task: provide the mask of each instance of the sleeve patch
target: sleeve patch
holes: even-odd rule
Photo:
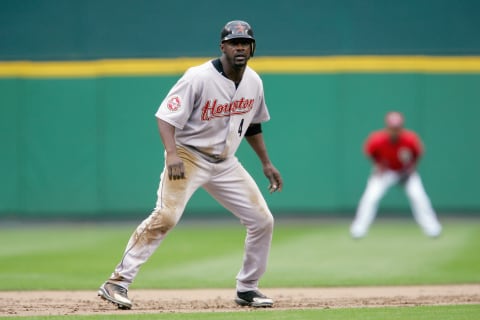
[[[169,96],[167,103],[167,107],[170,111],[174,112],[180,109],[182,105],[182,100],[179,95],[174,95],[170,97]]]

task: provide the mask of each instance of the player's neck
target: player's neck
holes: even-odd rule
[[[222,65],[223,71],[224,76],[233,81],[237,85],[239,84],[242,79],[246,66],[247,65],[239,66],[234,66],[228,63],[226,59],[222,57],[221,56],[220,61]]]

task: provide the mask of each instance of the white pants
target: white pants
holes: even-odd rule
[[[142,264],[146,262],[159,246],[167,234],[179,221],[190,198],[198,188],[202,187],[222,205],[240,219],[241,223],[246,227],[247,233],[245,241],[243,265],[237,276],[237,291],[257,290],[259,278],[265,273],[272,238],[274,219],[256,183],[235,157],[230,158],[218,163],[211,163],[185,148],[178,148],[178,155],[184,161],[186,180],[169,180],[166,167],[161,175],[159,187],[157,193],[157,202],[154,211],[136,229],[129,240],[124,254],[120,262],[116,267],[109,280],[126,288],[133,282]]]
[[[350,232],[352,237],[359,238],[365,236],[369,228],[375,217],[378,207],[380,201],[388,189],[399,182],[401,175],[397,172],[388,170],[381,173],[375,172],[369,177],[366,188],[360,200],[354,220],[350,227]],[[433,237],[439,236],[442,228],[432,207],[429,199],[425,191],[420,177],[417,172],[413,172],[403,186],[409,200],[412,210],[415,219],[426,235]]]

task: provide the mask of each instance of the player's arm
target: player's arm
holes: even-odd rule
[[[416,164],[419,160],[422,155],[423,155],[424,149],[423,143],[419,136],[416,134],[412,132],[412,146],[413,156],[413,160],[415,163]]]
[[[270,193],[277,191],[281,191],[283,187],[283,181],[279,172],[273,165],[269,158],[266,147],[260,127],[260,132],[257,131],[258,127],[253,131],[247,131],[245,137],[247,141],[259,158],[262,164],[264,174],[269,180],[270,184],[269,189]],[[253,135],[252,132],[257,132]]]
[[[175,134],[175,127],[167,122],[157,118],[157,122],[162,142],[164,146],[166,153],[166,163],[168,174],[170,180],[185,179],[185,173],[183,161],[178,157],[176,149]]]
[[[410,157],[404,167],[401,173],[400,183],[406,183],[411,175],[417,170],[418,163],[423,151],[423,146],[422,142],[418,136],[414,132],[409,132],[408,140],[409,142],[409,148],[411,152]]]
[[[364,144],[364,153],[370,160],[373,165],[374,169],[374,173],[381,173],[385,170],[380,152],[379,151],[379,145],[380,143],[377,137],[376,138],[376,133],[371,133],[367,138]]]

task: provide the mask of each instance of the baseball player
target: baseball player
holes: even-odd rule
[[[354,220],[350,227],[350,232],[353,238],[360,238],[366,235],[377,211],[379,202],[389,188],[395,185],[402,185],[410,202],[414,218],[427,236],[436,237],[440,235],[442,228],[432,207],[416,169],[417,164],[423,152],[423,147],[420,139],[414,132],[404,128],[404,118],[401,113],[393,111],[386,114],[385,119],[385,129],[374,132],[368,137],[364,146],[365,153],[373,161],[374,167],[368,180],[366,188],[360,200]]]
[[[270,119],[265,100],[262,81],[258,74],[247,65],[248,60],[254,55],[256,42],[252,28],[246,21],[229,21],[221,31],[221,57],[189,69],[171,89],[159,107],[156,116],[161,139],[165,149],[165,166],[161,174],[156,205],[153,211],[136,229],[129,240],[123,256],[108,280],[99,288],[98,295],[124,309],[130,309],[133,305],[127,295],[127,291],[140,269],[159,246],[168,233],[178,222],[191,196],[201,186],[221,204],[235,215],[247,229],[243,264],[237,276],[235,302],[241,306],[262,307],[271,307],[274,301],[259,292],[258,287],[259,280],[265,271],[271,243],[274,219],[256,183],[234,155],[244,137],[260,159],[265,176],[270,180],[269,193],[282,190],[283,184],[281,176],[270,160],[263,137],[261,123]]]

